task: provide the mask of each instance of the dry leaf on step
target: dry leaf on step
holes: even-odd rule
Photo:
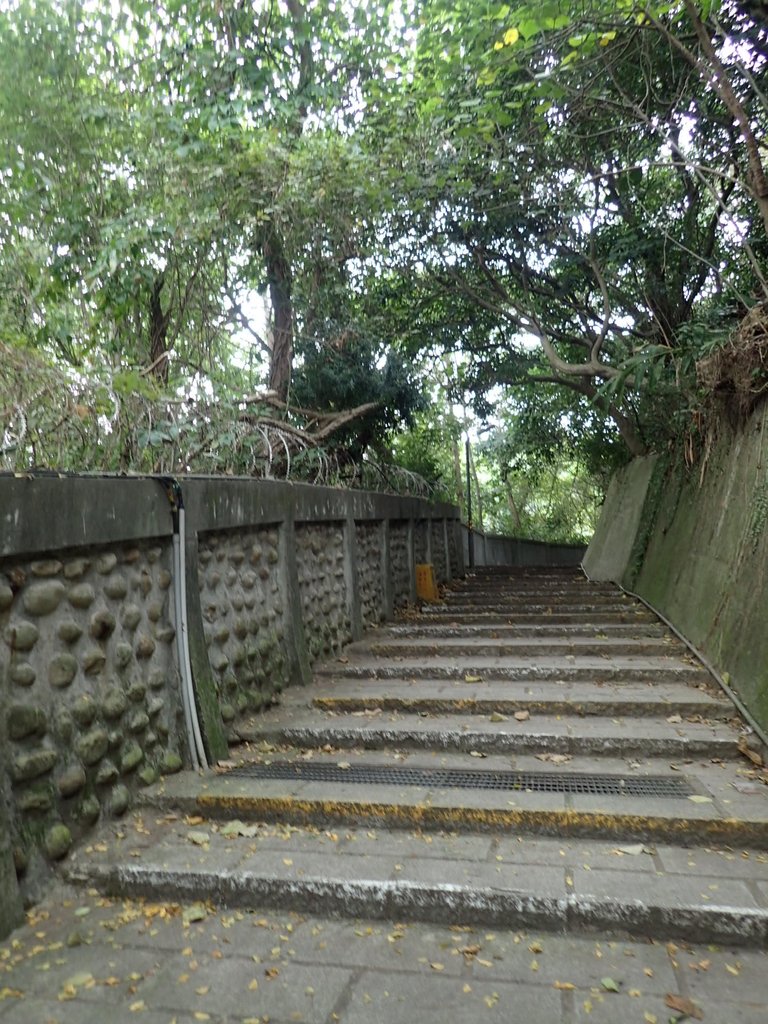
[[[672,1009],[681,1013],[688,1017],[698,1020],[703,1019],[703,1013],[699,1007],[691,1000],[675,994],[667,994],[665,997],[665,1005]]]
[[[526,710],[521,710],[514,713],[514,719],[520,722],[528,720],[530,717],[530,712]]]
[[[738,740],[738,750],[754,764],[759,767],[763,765],[763,759],[759,753],[749,748],[747,738],[743,736]]]

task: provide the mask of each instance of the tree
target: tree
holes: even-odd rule
[[[630,452],[637,454],[656,444],[669,421],[669,400],[684,407],[689,398],[679,386],[681,365],[692,365],[690,343],[701,338],[694,325],[719,322],[721,339],[753,302],[754,287],[763,288],[760,174],[752,142],[765,118],[762,97],[764,30],[732,7],[709,19],[689,0],[655,9],[633,4],[523,5],[426,4],[413,79],[404,89],[404,101],[421,128],[415,146],[393,148],[394,158],[405,162],[410,199],[399,213],[396,275],[412,287],[414,317],[406,312],[414,345],[424,344],[436,322],[448,346],[472,352],[478,384],[559,385],[612,416]],[[747,41],[735,58],[729,42],[737,29]]]

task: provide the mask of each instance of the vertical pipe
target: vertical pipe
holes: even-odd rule
[[[470,466],[471,454],[470,441],[468,435],[465,444],[466,478],[467,504],[468,557],[468,565],[470,569],[474,567],[475,562],[474,557],[474,542],[472,518],[471,468]]]

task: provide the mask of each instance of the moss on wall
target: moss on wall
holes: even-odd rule
[[[761,406],[742,429],[735,430],[724,423],[705,463],[688,469],[682,462],[660,457],[645,487],[646,464],[642,459],[625,470],[624,487],[643,504],[622,572],[614,564],[612,576],[657,607],[714,664],[764,729],[768,725],[768,587],[768,405]],[[593,543],[597,549],[604,547],[610,524],[600,524]]]

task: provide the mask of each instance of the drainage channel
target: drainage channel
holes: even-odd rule
[[[252,779],[288,780],[345,784],[399,785],[446,789],[482,789],[547,793],[604,795],[634,797],[687,798],[695,792],[687,780],[678,776],[629,776],[576,773],[474,770],[392,767],[384,765],[351,765],[347,768],[329,764],[281,762],[267,764],[245,765],[230,770],[227,775]]]

